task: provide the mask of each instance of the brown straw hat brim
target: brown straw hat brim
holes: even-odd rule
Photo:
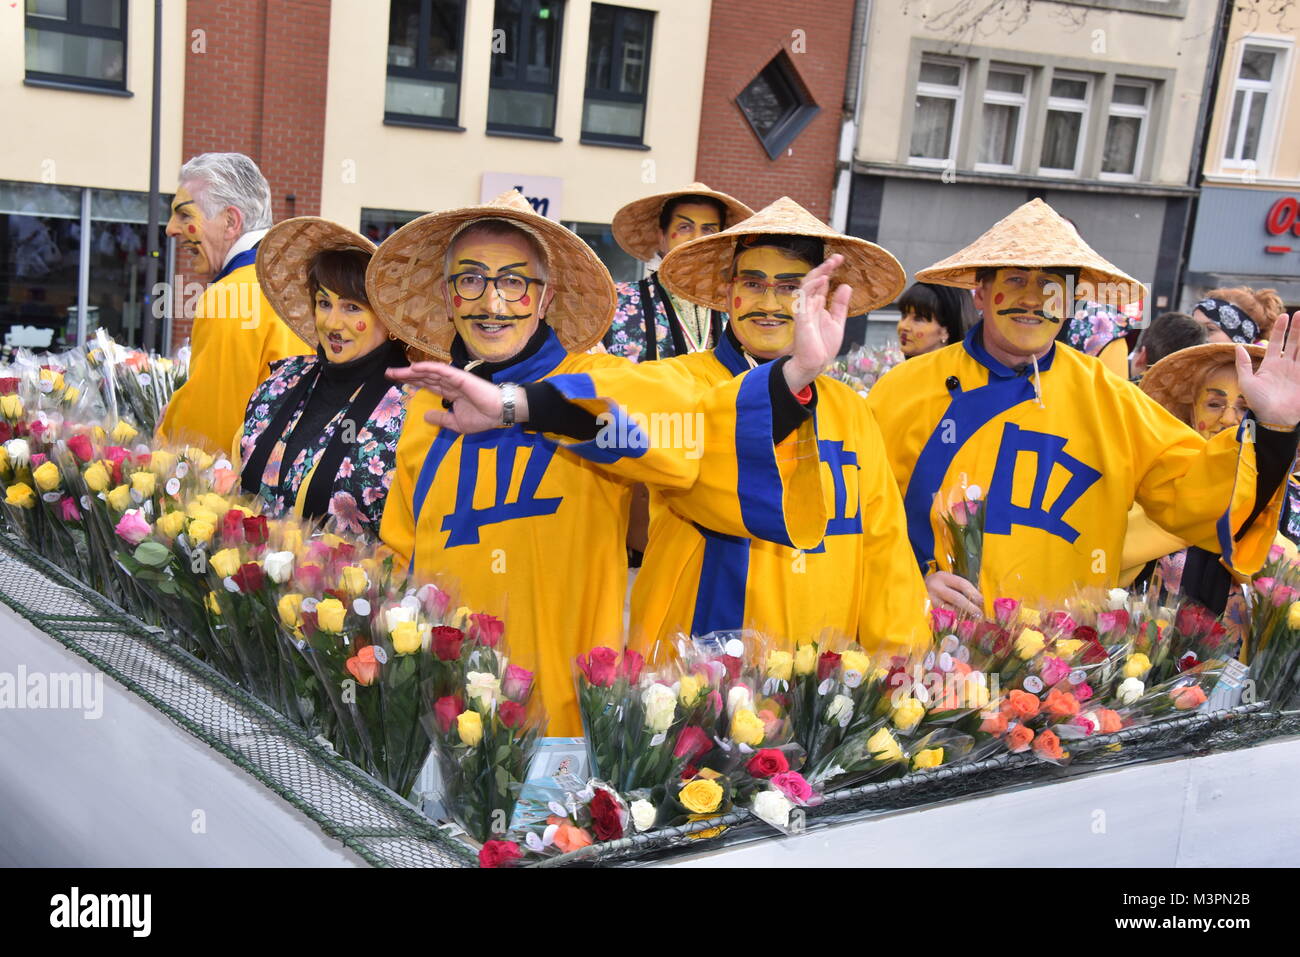
[[[729,195],[712,189],[703,183],[696,182],[674,190],[656,194],[636,200],[624,206],[615,214],[611,228],[613,236],[621,248],[639,261],[648,262],[659,254],[660,236],[660,215],[665,204],[674,199],[685,196],[703,196],[715,199],[722,203],[725,209],[724,230],[755,214],[750,207]]]
[[[370,240],[336,223],[317,217],[304,216],[286,220],[273,226],[260,242],[255,262],[257,278],[268,300],[278,315],[301,339],[314,348],[318,345],[312,289],[309,284],[309,272],[313,260],[321,251],[355,249],[372,255],[376,248]]]
[[[449,246],[461,228],[481,219],[504,219],[521,227],[537,240],[547,255],[549,275],[546,287],[555,294],[543,321],[553,328],[567,352],[584,352],[600,341],[612,320],[617,301],[615,286],[603,262],[583,240],[565,227],[537,214],[519,193],[513,190],[490,203],[423,215],[394,232],[378,249],[367,272],[366,285],[372,308],[394,334],[424,352],[447,362],[455,333],[446,293],[445,258]]]
[[[1214,366],[1233,363],[1235,359],[1235,343],[1206,343],[1174,352],[1160,360],[1141,377],[1140,388],[1148,395],[1181,420],[1189,423],[1196,396],[1206,372]],[[1265,345],[1250,344],[1245,347],[1251,356],[1253,365],[1257,369],[1265,354]]]
[[[1078,298],[1103,302],[1118,308],[1139,302],[1146,292],[1142,284],[1099,255],[1082,239],[1074,228],[1041,199],[1033,199],[1002,219],[967,247],[915,274],[915,281],[973,289],[979,286],[975,275],[983,268],[1028,268],[1069,267],[1079,271]]]
[[[781,234],[822,239],[825,257],[839,253],[846,261],[832,278],[832,290],[837,283],[849,284],[854,291],[849,303],[849,314],[859,315],[882,307],[894,301],[906,286],[906,274],[896,258],[880,246],[859,238],[838,234],[789,197],[783,197],[739,224],[721,232],[682,244],[668,254],[659,268],[659,276],[670,292],[696,303],[725,313],[731,310],[730,292],[736,245],[740,238],[748,235]]]

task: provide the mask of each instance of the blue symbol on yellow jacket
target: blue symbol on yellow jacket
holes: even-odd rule
[[[1007,423],[1002,435],[995,469],[988,494],[985,524],[985,534],[1009,534],[1015,525],[1039,529],[1073,543],[1081,533],[1064,520],[1064,516],[1101,477],[1101,473],[1065,452],[1067,438],[1021,428],[1013,423]],[[1012,501],[1015,473],[1021,453],[1033,453],[1035,463],[1029,506],[1015,505]],[[1049,507],[1044,504],[1050,478],[1059,465],[1070,477]]]
[[[555,453],[555,446],[537,433],[530,433],[517,426],[510,430],[493,430],[463,437],[455,510],[443,517],[442,530],[449,532],[446,547],[478,544],[481,527],[487,525],[554,514],[558,509],[563,497],[537,497],[538,488]],[[491,448],[495,448],[495,503],[485,508],[474,508],[475,489],[479,486],[480,459]],[[525,447],[529,450],[517,493],[511,501],[511,483],[519,450]]]
[[[818,440],[818,447],[821,460],[829,467],[834,487],[835,501],[832,517],[828,520],[825,536],[859,534],[862,529],[856,473],[854,479],[852,501],[855,512],[849,516],[850,492],[845,470],[851,468],[854,473],[861,471],[856,453],[845,450],[843,441]],[[825,540],[814,548],[806,550],[808,554],[825,553]]]

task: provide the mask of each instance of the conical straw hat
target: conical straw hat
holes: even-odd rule
[[[336,223],[317,217],[304,216],[286,220],[273,226],[260,242],[256,259],[256,275],[266,297],[282,320],[302,339],[313,348],[318,345],[313,297],[309,282],[309,273],[312,261],[321,251],[356,249],[372,256],[376,248],[370,240]]]
[[[729,195],[712,189],[703,183],[696,182],[674,190],[656,194],[631,202],[623,207],[615,214],[611,229],[615,239],[622,249],[640,261],[648,262],[659,254],[660,234],[659,220],[664,205],[673,199],[685,196],[705,196],[721,201],[725,210],[723,229],[728,228],[753,215],[754,210]]]
[[[1205,373],[1213,366],[1234,362],[1236,343],[1206,343],[1179,350],[1161,359],[1143,375],[1139,386],[1144,392],[1181,420],[1190,424],[1194,404]],[[1251,344],[1245,346],[1252,359],[1253,366],[1257,371],[1265,353],[1265,345]]]
[[[782,197],[742,222],[719,233],[690,241],[677,247],[666,256],[659,270],[659,277],[671,292],[693,302],[724,312],[731,310],[730,292],[736,243],[744,236],[770,234],[812,237],[822,239],[826,258],[838,252],[846,260],[832,279],[832,286],[840,282],[849,284],[854,291],[849,304],[850,315],[862,314],[890,303],[901,293],[906,283],[905,271],[891,253],[876,244],[854,237],[838,234],[789,197]]]
[[[517,190],[508,190],[489,203],[427,214],[405,225],[385,240],[372,259],[365,282],[372,308],[394,334],[423,351],[446,362],[455,333],[445,288],[445,256],[452,241],[462,228],[481,219],[504,219],[521,227],[538,241],[547,255],[549,270],[548,288],[555,293],[544,321],[554,329],[562,345],[570,352],[583,352],[599,342],[610,324],[616,304],[616,291],[607,269],[590,247],[572,231],[536,213]]]
[[[976,272],[983,268],[1019,267],[1024,268],[1071,267],[1079,270],[1079,284],[1088,284],[1079,297],[1100,301],[1119,307],[1138,302],[1145,293],[1142,285],[1095,252],[1079,235],[1076,229],[1039,198],[1020,207],[997,223],[966,248],[915,274],[915,281],[973,289],[977,287]]]

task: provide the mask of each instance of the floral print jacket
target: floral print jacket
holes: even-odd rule
[[[621,282],[616,284],[617,304],[613,321],[603,341],[606,351],[611,354],[624,356],[635,362],[645,361],[648,350],[645,332],[645,311],[639,282]],[[658,283],[658,275],[656,271],[647,278],[653,302],[655,319],[656,353],[655,358],[667,358],[677,354],[672,333],[668,311],[665,302],[668,292]]]
[[[1076,303],[1076,308],[1065,333],[1065,341],[1076,349],[1094,357],[1099,356],[1103,349],[1112,342],[1127,335],[1129,324],[1128,316],[1097,302],[1081,301]]]
[[[378,541],[381,517],[394,472],[397,442],[402,429],[411,389],[396,384],[385,393],[357,434],[353,450],[342,459],[332,492],[328,509],[333,530],[339,534],[360,535]],[[249,459],[260,437],[296,385],[313,372],[321,359],[315,355],[291,357],[271,364],[271,375],[256,389],[248,405],[239,447],[243,462]],[[266,514],[274,518],[294,511],[301,487],[346,415],[346,407],[329,422],[315,442],[309,443],[300,451],[281,477],[284,442],[278,442],[262,475],[261,495],[267,504]],[[293,415],[284,435],[291,434],[302,412],[301,406]]]

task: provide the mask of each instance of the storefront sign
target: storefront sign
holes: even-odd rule
[[[487,203],[509,189],[517,189],[524,195],[537,213],[554,221],[560,221],[560,212],[563,189],[563,178],[505,173],[483,172],[480,202]]]
[[[1227,275],[1289,278],[1300,277],[1300,193],[1225,187],[1205,187],[1201,193],[1188,267],[1191,272]]]

